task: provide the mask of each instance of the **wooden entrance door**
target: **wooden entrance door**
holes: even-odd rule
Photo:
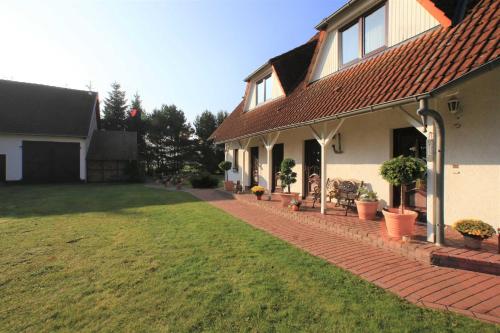
[[[259,184],[259,148],[257,147],[251,147],[250,152],[250,188]]]
[[[306,140],[304,144],[304,167],[303,190],[303,194],[305,198],[310,194],[312,190],[309,185],[309,177],[314,174],[320,175],[321,169],[321,148],[317,140]]]
[[[277,144],[273,146],[272,157],[272,192],[275,192],[276,190],[279,179],[277,178],[277,174],[280,170],[282,161],[283,161],[284,157],[284,145],[282,144]],[[280,188],[280,186],[277,187]]]
[[[0,154],[0,183],[2,183],[6,181],[6,155],[2,154]]]
[[[394,130],[394,135],[393,156],[396,157],[401,155],[406,156],[411,156],[425,160],[426,158],[426,137],[412,126],[407,128],[397,129]],[[425,220],[426,206],[426,196],[427,196],[425,180],[407,186],[406,193],[405,205],[411,209],[418,211],[420,220]],[[400,187],[393,187],[393,203],[394,207],[399,207],[401,203],[400,196]]]

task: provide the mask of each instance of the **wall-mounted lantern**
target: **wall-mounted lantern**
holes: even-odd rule
[[[448,109],[451,114],[455,116],[456,120],[457,121],[453,124],[455,128],[460,128],[462,125],[460,121],[462,111],[461,109],[461,105],[459,99],[456,97],[452,97],[447,103]]]
[[[343,153],[342,146],[341,137],[341,133],[338,133],[333,137],[332,142],[333,142],[332,147],[334,153],[337,154],[341,154]]]
[[[460,101],[456,98],[452,98],[454,99],[450,99],[447,104],[448,104],[448,109],[450,113],[455,114],[459,113],[460,111]]]

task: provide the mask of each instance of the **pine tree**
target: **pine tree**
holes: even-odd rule
[[[209,140],[210,135],[214,132],[217,127],[217,119],[215,115],[207,110],[196,117],[194,124],[195,132],[197,139],[197,160],[206,170],[212,173],[216,172],[218,168],[218,163],[221,162],[217,159],[216,152],[216,148],[212,140]]]
[[[126,94],[121,88],[120,84],[116,82],[111,84],[112,90],[109,92],[108,97],[104,99],[103,122],[103,128],[107,130],[125,130],[127,126],[126,121],[127,100],[125,99]]]
[[[151,145],[151,150],[157,170],[169,174],[179,172],[187,161],[192,161],[193,155],[193,144],[192,137],[193,131],[190,124],[186,120],[184,113],[174,105],[163,105],[160,109],[154,110],[148,118],[149,125],[148,130],[148,141]]]

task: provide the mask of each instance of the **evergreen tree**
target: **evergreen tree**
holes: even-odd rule
[[[126,93],[121,90],[121,86],[116,82],[111,84],[112,90],[109,92],[108,97],[104,99],[103,122],[103,128],[107,130],[126,130],[126,119],[127,101],[125,97]]]
[[[216,155],[215,146],[212,140],[209,140],[210,135],[214,132],[217,127],[217,121],[216,116],[212,113],[207,110],[201,113],[203,114],[197,116],[194,123],[195,133],[197,137],[197,153],[198,161],[208,172],[214,173],[218,168],[217,166],[220,161],[216,160]]]
[[[222,111],[222,110],[217,113],[216,118],[217,127],[220,126],[223,122],[228,116],[229,115],[227,111]]]
[[[192,137],[193,131],[190,124],[186,120],[184,113],[174,105],[163,105],[160,109],[154,110],[150,116],[148,122],[148,133],[147,137],[148,141],[151,145],[151,154],[154,160],[154,163],[157,170],[169,174],[179,172],[187,161],[192,161],[193,157],[193,144]]]
[[[218,164],[220,161],[224,159],[224,145],[215,145],[213,141],[209,139],[217,128],[225,119],[229,115],[224,111],[220,111],[216,114],[206,110],[202,114],[197,116],[194,125],[197,138],[197,152],[198,162],[202,164],[208,172],[214,173],[219,171]]]

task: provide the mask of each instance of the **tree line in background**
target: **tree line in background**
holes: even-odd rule
[[[111,90],[104,100],[103,113],[101,124],[104,130],[133,131],[137,132],[138,140],[138,152],[139,158],[148,175],[167,175],[178,174],[183,171],[190,172],[206,171],[213,174],[219,171],[218,164],[224,157],[224,149],[222,145],[216,145],[208,138],[229,114],[224,111],[220,111],[216,114],[209,111],[205,111],[198,115],[192,126],[187,120],[183,111],[173,105],[163,105],[150,113],[146,113],[142,105],[142,101],[138,93],[134,95],[129,105],[126,98],[126,94],[116,82],[111,85]]]

